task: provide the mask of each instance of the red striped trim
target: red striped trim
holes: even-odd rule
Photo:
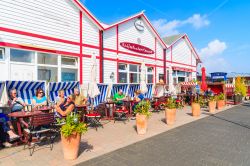
[[[80,45],[80,71],[79,69],[80,74],[79,72],[80,78],[80,84],[84,83],[83,82],[83,60],[82,55],[83,57],[83,52],[82,45]],[[80,43],[82,43],[82,38],[83,40],[82,35],[82,13],[80,10],[80,16],[79,14],[80,20],[79,19],[80,29]]]
[[[100,67],[99,68],[99,82],[102,83],[103,83],[103,54],[102,50],[103,52],[102,46],[103,48],[103,41],[102,32],[103,31],[99,30],[99,54],[100,58],[99,63]]]
[[[119,28],[117,24],[116,29],[116,52],[118,55],[119,51]]]

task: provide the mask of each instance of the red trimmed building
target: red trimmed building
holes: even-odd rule
[[[0,3],[1,14],[0,15],[0,67],[4,72],[0,75],[0,80],[35,80],[58,81],[79,81],[82,83],[88,83],[90,76],[91,55],[97,56],[98,72],[97,81],[101,83],[139,83],[140,68],[140,64],[145,61],[147,68],[147,83],[155,83],[162,79],[167,81],[167,73],[169,67],[176,71],[177,77],[177,82],[183,81],[181,74],[185,73],[183,77],[185,81],[196,78],[196,68],[200,60],[187,36],[183,35],[168,44],[168,38],[162,39],[143,12],[134,15],[112,25],[105,25],[98,20],[77,0],[33,1],[14,1],[2,0]]]

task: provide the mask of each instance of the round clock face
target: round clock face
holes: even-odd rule
[[[135,28],[139,31],[144,31],[144,25],[142,20],[138,19],[137,19],[134,24],[135,24]]]

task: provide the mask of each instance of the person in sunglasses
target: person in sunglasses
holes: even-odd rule
[[[26,103],[22,100],[23,99],[17,96],[17,92],[16,89],[11,89],[9,92],[9,99],[8,104],[10,108],[11,112],[15,112],[22,111],[26,105]]]
[[[56,112],[61,116],[59,117],[64,117],[66,116],[75,110],[75,102],[74,104],[76,97],[73,93],[72,95],[70,95],[68,96],[66,101],[65,102],[61,104],[57,104],[55,107]]]
[[[40,106],[46,106],[47,104],[47,99],[43,90],[44,89],[38,88],[36,92],[36,96],[33,97],[32,104],[34,108],[36,108]]]

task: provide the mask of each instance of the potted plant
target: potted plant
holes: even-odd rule
[[[144,100],[140,102],[135,106],[136,120],[137,133],[140,134],[145,134],[147,130],[147,120],[148,118],[151,114],[152,113],[148,110],[150,110],[151,106],[150,102]]]
[[[176,110],[177,106],[176,99],[175,101],[172,97],[168,99],[165,105],[165,114],[166,124],[171,125],[173,125],[176,119]]]
[[[225,95],[222,93],[220,93],[217,97],[217,109],[220,110],[224,108],[225,104]]]
[[[208,101],[209,111],[210,113],[214,113],[216,109],[216,96],[209,96]]]
[[[241,77],[237,77],[235,81],[235,92],[234,99],[234,103],[237,104],[241,103],[243,98],[247,95],[247,88],[244,82],[246,81],[242,78]]]
[[[80,145],[81,135],[87,131],[87,126],[85,123],[81,123],[78,114],[71,114],[67,116],[66,119],[60,120],[58,120],[59,125],[60,124],[64,123],[61,128],[61,140],[65,159],[73,160],[77,158],[78,157],[79,147]]]
[[[199,117],[201,113],[200,101],[199,98],[196,98],[192,103],[192,115],[195,117]]]

